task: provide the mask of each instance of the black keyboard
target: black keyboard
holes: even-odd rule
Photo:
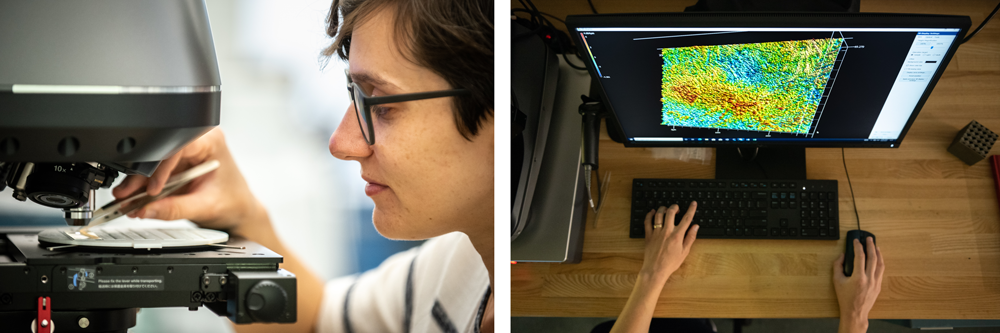
[[[633,179],[629,238],[645,238],[644,219],[648,212],[661,206],[679,205],[680,210],[674,224],[679,224],[691,201],[697,201],[698,205],[693,222],[699,224],[698,238],[750,239],[822,239],[835,240],[839,239],[838,189],[836,180],[745,180],[691,179]]]

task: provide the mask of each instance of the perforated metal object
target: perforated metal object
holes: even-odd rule
[[[998,135],[976,121],[974,119],[958,133],[948,149],[948,151],[969,165],[973,165],[986,157],[999,136]]]

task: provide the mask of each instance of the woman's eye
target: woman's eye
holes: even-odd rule
[[[390,110],[391,109],[383,106],[375,105],[377,106],[372,106],[372,112],[375,116],[379,118],[383,118]]]

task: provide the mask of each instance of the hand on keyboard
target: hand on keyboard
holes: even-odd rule
[[[678,205],[672,205],[668,208],[661,206],[656,211],[650,210],[645,216],[645,233],[646,245],[643,266],[639,273],[650,277],[654,283],[664,284],[671,274],[678,269],[688,255],[697,235],[698,225],[691,226],[698,202],[692,201],[686,212],[681,219],[680,224],[675,226],[675,216],[679,210]]]

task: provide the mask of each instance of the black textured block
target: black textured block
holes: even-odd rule
[[[973,120],[958,133],[948,149],[948,151],[969,165],[973,165],[986,157],[998,137],[998,135],[974,120]]]

